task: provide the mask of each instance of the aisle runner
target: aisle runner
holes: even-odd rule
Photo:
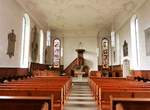
[[[97,110],[96,103],[93,96],[92,95],[92,94],[87,82],[74,82],[72,87],[72,91],[70,96],[68,97],[68,101],[65,103],[64,110]]]

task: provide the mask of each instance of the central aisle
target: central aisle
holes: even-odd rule
[[[66,104],[65,102],[64,110],[97,110],[97,106],[93,96],[92,97],[92,93],[88,85],[88,82],[84,80],[85,81],[73,81],[72,90],[70,96],[68,98]]]

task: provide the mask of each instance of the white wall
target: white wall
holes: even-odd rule
[[[22,21],[23,17],[26,12],[19,4],[14,1],[16,0],[0,0],[0,67],[20,67],[20,61],[21,49],[21,45],[22,29]],[[7,53],[8,41],[8,33],[10,33],[12,29],[14,29],[16,36],[15,51],[14,56],[10,59],[8,55],[5,53]],[[31,22],[31,28],[35,24],[32,19]]]
[[[121,64],[123,64],[123,60],[126,59],[130,59],[131,61],[131,43],[130,30],[130,24],[128,23],[118,32],[116,33],[119,35],[120,39],[119,38],[120,42],[120,46],[119,44],[120,48],[120,52],[119,50],[120,54],[121,58],[120,56],[121,60],[120,58],[121,62],[120,60]],[[123,46],[125,39],[127,41],[128,45],[128,57],[124,57],[123,54]]]
[[[79,43],[82,42],[83,46],[83,47],[85,50],[84,57],[86,61],[85,64],[87,64],[90,68],[92,70],[97,70],[98,61],[97,54],[97,37],[95,36],[96,37],[91,36],[87,36],[87,37],[81,35],[77,37],[64,37],[64,67],[67,67],[76,57],[77,59],[77,52],[75,50],[79,47]]]
[[[138,69],[143,70],[150,70],[150,56],[146,56],[145,40],[145,37],[144,30],[150,27],[150,12],[149,14],[150,6],[149,8],[150,4],[150,1],[148,0],[147,1],[140,9],[139,8],[135,14],[139,19],[139,39],[140,55],[140,65]],[[117,32],[119,34],[120,38],[121,60],[125,59],[124,57],[123,59],[123,54],[122,50],[123,50],[122,48],[124,40],[126,40],[128,43],[129,58],[131,61],[131,66],[130,66],[132,70],[132,66],[134,62],[132,62],[131,46],[131,42],[130,27],[130,20],[128,20],[128,22],[120,28]]]
[[[145,35],[144,30],[150,27],[150,15],[149,10],[150,12],[150,6],[149,8],[150,4],[150,1],[148,0],[147,1],[144,5],[137,13],[137,15],[139,19],[139,37],[140,35],[139,39],[140,43],[139,41],[140,45],[140,58],[141,62],[140,60],[141,66],[140,66],[141,68],[139,69],[144,70],[150,70],[150,56],[146,56],[145,40]]]
[[[6,67],[18,67],[20,64],[20,56],[21,42],[22,22],[22,18],[24,14],[24,12],[20,6],[15,2],[13,1],[15,0],[0,0],[0,46],[1,44],[0,49],[0,66],[3,67],[3,66]],[[13,29],[14,29],[16,36],[15,51],[14,56],[10,59],[8,55],[5,53],[7,53],[8,39],[8,33],[10,33],[12,28]]]

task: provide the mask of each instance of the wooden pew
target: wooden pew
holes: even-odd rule
[[[0,96],[44,96],[48,97],[52,95],[54,95],[54,99],[53,104],[54,110],[63,110],[64,101],[63,94],[62,90],[56,89],[46,90],[48,89],[43,90],[27,89],[0,89]]]
[[[0,96],[0,109],[7,110],[53,110],[53,97],[52,95],[48,97],[33,97],[29,96],[31,97],[27,96],[10,96],[12,97],[4,96]]]
[[[33,89],[42,88],[40,89],[44,88],[48,88],[46,89],[51,88],[63,88],[64,96],[64,98],[67,96],[70,91],[70,89],[72,85],[72,81],[70,77],[37,77],[39,78],[34,78],[26,80],[18,81],[19,82],[14,82],[3,84],[1,84],[0,88],[7,88],[5,87],[10,88],[14,87],[12,86],[16,87],[16,86],[20,88],[20,89],[25,88],[35,88]]]
[[[89,82],[94,94],[95,98],[97,101],[99,105],[99,108],[102,110],[109,110],[110,108],[110,96],[121,98],[139,98],[139,97],[143,98],[148,97],[150,98],[150,84],[138,82],[128,80],[124,79],[113,78],[107,79],[109,78],[91,78],[91,80]]]
[[[0,87],[0,95],[3,96],[35,96],[50,96],[52,93],[54,96],[54,106],[55,110],[63,110],[63,106],[65,99],[65,98],[71,87],[71,79],[68,77],[62,77],[64,78],[56,77],[37,77],[39,78],[35,78],[24,80],[14,82],[10,82],[5,84],[1,84]]]
[[[111,97],[126,98],[139,98],[139,96],[142,98],[150,98],[150,90],[147,91],[143,90],[138,90],[134,89],[136,90],[133,89],[121,90],[122,89],[118,90],[120,89],[116,90],[115,89],[113,90],[108,89],[106,90],[107,89],[103,90],[103,88],[99,95],[99,107],[103,110],[109,110],[110,104],[110,97],[113,96]]]
[[[113,98],[112,96],[111,101],[111,106],[110,110],[149,110],[150,108],[150,99],[148,98]]]

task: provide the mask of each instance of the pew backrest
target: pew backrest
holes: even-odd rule
[[[48,97],[38,96],[40,97],[35,96],[37,97],[29,96],[31,97],[27,96],[0,96],[0,108],[4,109],[5,110],[36,110],[34,109],[39,110],[53,110],[53,95],[52,95]]]
[[[150,106],[150,99],[148,98],[117,98],[111,97],[111,106],[110,110],[149,110]]]

